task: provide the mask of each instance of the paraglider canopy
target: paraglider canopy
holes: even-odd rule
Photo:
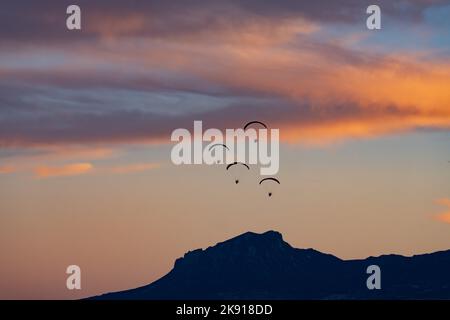
[[[228,169],[231,168],[233,166],[237,165],[241,165],[245,166],[248,170],[250,169],[248,165],[244,163],[240,162],[234,162],[232,163],[228,165],[227,164],[226,170],[230,170]]]
[[[259,184],[261,184],[265,181],[274,181],[278,183],[279,185],[280,183],[281,182],[277,179],[272,177],[268,178],[265,178],[260,181]]]
[[[245,130],[250,126],[254,124],[258,124],[262,126],[266,129],[267,129],[266,123],[265,125],[263,122],[257,121],[252,121],[248,122],[244,127],[244,131]]]
[[[227,149],[228,150],[230,149],[224,144],[217,143],[219,144],[214,144],[209,147],[208,150],[211,151],[212,149],[213,148],[219,146],[221,146]]]

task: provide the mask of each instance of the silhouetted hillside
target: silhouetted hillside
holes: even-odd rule
[[[176,260],[174,268],[164,277],[148,285],[138,288],[99,296],[94,299],[371,299],[375,298],[390,299],[450,299],[450,250],[429,254],[407,257],[396,255],[387,255],[359,260],[342,260],[332,255],[322,253],[312,249],[300,249],[294,248],[284,241],[280,233],[272,231],[261,234],[248,232],[204,250],[200,249],[188,252],[183,257]],[[374,264],[381,268],[381,290],[367,290],[366,281],[369,276],[366,272],[367,267]]]

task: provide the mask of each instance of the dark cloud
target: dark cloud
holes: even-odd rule
[[[83,144],[167,139],[173,129],[182,127],[191,128],[193,120],[203,120],[206,127],[235,128],[250,120],[259,119],[279,128],[312,126],[325,127],[329,124],[356,123],[354,130],[364,134],[372,129],[370,122],[376,119],[395,118],[397,122],[389,125],[386,131],[421,126],[446,126],[445,114],[433,114],[430,104],[447,102],[440,91],[447,83],[435,66],[428,70],[429,64],[410,63],[367,51],[362,52],[306,34],[288,32],[288,38],[280,36],[280,42],[272,42],[271,35],[265,35],[266,45],[253,50],[253,38],[222,46],[206,45],[202,42],[152,41],[144,37],[164,38],[191,37],[205,32],[214,39],[214,32],[226,30],[239,33],[241,27],[252,24],[278,26],[286,19],[303,18],[321,23],[354,22],[364,17],[364,10],[369,2],[355,0],[335,1],[263,0],[195,1],[78,1],[83,11],[83,32],[68,32],[65,28],[65,8],[71,1],[11,1],[3,5],[0,17],[0,145],[11,147],[46,144]],[[424,9],[440,2],[405,0],[401,1],[381,1],[384,12],[399,19],[419,20]],[[420,105],[417,110],[403,92],[413,79]],[[373,84],[384,86],[384,97],[373,95]],[[429,99],[426,89],[436,83],[436,100]],[[100,36],[125,37],[105,43],[94,40]],[[400,82],[409,76],[409,80],[397,86],[398,94],[392,89],[394,77]],[[143,36],[136,41],[129,41],[128,35]],[[30,51],[21,51],[31,42]]]
[[[267,123],[276,128],[288,126],[317,125],[324,125],[345,120],[357,120],[361,121],[378,117],[395,116],[400,117],[411,114],[415,114],[416,110],[412,109],[407,111],[398,109],[394,107],[366,109],[352,103],[342,103],[318,112],[314,105],[307,102],[302,103],[273,98],[245,104],[241,103],[231,104],[223,108],[201,112],[175,115],[158,114],[149,110],[143,110],[133,109],[129,110],[109,108],[99,112],[80,111],[79,109],[71,110],[70,106],[65,106],[39,112],[25,113],[16,113],[14,117],[0,118],[0,146],[7,147],[15,147],[37,145],[95,144],[100,143],[120,143],[152,141],[168,141],[171,132],[177,128],[192,128],[193,120],[202,120],[206,129],[212,127],[221,129],[232,128],[238,128],[250,120],[256,119]]]
[[[56,41],[71,42],[78,40],[88,41],[106,34],[118,36],[148,36],[156,38],[191,36],[207,32],[211,33],[231,29],[237,32],[248,24],[278,22],[283,19],[292,19],[301,18],[327,24],[342,22],[354,23],[359,21],[363,24],[366,7],[374,2],[367,0],[347,0],[333,1],[317,0],[313,1],[305,0],[188,0],[155,1],[81,0],[76,2],[82,8],[83,28],[82,32],[69,32],[65,27],[65,9],[74,1],[62,0],[24,0],[3,2],[0,14],[0,45],[15,43],[26,40],[32,43],[36,42],[49,44]],[[445,0],[403,0],[399,1],[381,0],[375,2],[382,7],[383,13],[400,20],[420,20],[425,9],[435,5],[446,4]]]

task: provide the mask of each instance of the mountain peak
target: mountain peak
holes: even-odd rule
[[[200,249],[189,251],[181,258],[177,259],[175,262],[175,268],[193,264],[206,257],[213,257],[223,259],[223,252],[227,252],[231,254],[224,257],[242,258],[251,256],[260,255],[263,251],[267,257],[269,251],[273,255],[283,249],[287,248],[291,248],[289,244],[283,241],[282,233],[270,230],[263,233],[247,232],[227,240],[219,243],[204,250]]]
[[[259,233],[251,232],[249,231],[237,236],[223,242],[218,243],[217,245],[229,244],[231,243],[244,241],[245,242],[274,242],[278,243],[283,242],[284,244],[283,238],[281,233],[277,231],[270,230],[263,233]]]
[[[276,240],[278,241],[283,240],[282,235],[280,232],[272,230],[270,230],[263,233],[258,234],[260,233],[249,232],[251,231],[242,234],[242,235],[236,237],[238,237],[247,235],[257,238],[262,238]]]
[[[450,298],[450,277],[448,271],[450,267],[450,251],[407,257],[395,255],[375,257],[358,260],[342,260],[334,256],[311,249],[300,249],[294,248],[284,241],[281,233],[271,230],[263,233],[246,232],[208,248],[189,251],[183,257],[176,260],[174,268],[165,276],[151,284],[138,288],[109,294],[95,298],[104,299],[329,299],[412,298]],[[368,290],[366,285],[367,277],[367,267],[374,264],[388,271],[383,279],[383,290]]]

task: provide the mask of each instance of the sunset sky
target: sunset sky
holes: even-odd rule
[[[414,0],[390,1],[341,0],[337,1],[267,0],[71,1],[3,1],[0,13],[0,298],[57,298],[72,299],[149,284],[169,271],[175,260],[189,250],[206,247],[247,231],[278,230],[292,246],[320,250],[345,259],[392,253],[408,255],[450,249],[450,1]],[[237,128],[254,119],[280,130],[280,184],[269,199],[261,189],[256,166],[242,177],[242,183],[235,185],[223,166],[192,165],[176,166],[172,164],[170,134],[176,128],[192,129],[194,120],[202,120],[205,128]],[[82,269],[82,291],[67,291],[65,268],[74,263]],[[366,29],[366,6],[377,3],[382,9],[382,30]],[[66,7],[78,3],[82,13],[82,31],[66,29]]]

